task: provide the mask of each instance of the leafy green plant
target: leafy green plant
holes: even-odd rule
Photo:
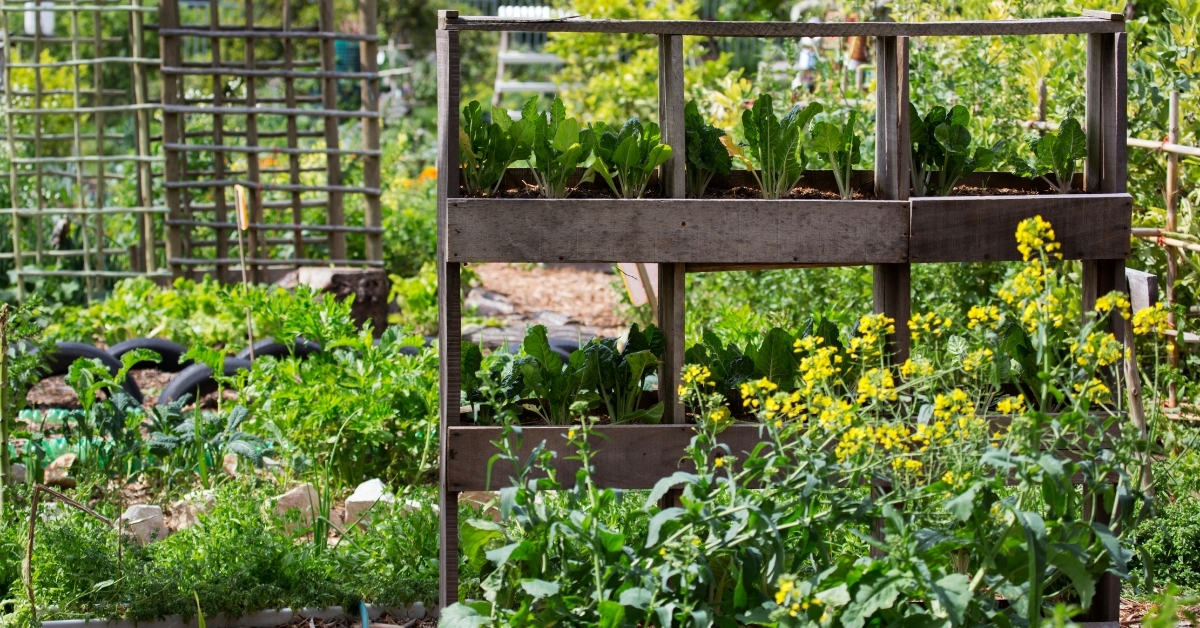
[[[263,457],[269,450],[262,438],[242,431],[241,426],[249,415],[248,409],[240,405],[231,410],[223,421],[219,414],[196,409],[185,415],[183,408],[190,403],[190,395],[185,395],[178,400],[152,408],[149,412],[147,445],[152,453],[173,462],[166,470],[183,469],[192,470],[192,465],[188,461],[196,461],[196,467],[201,476],[201,484],[206,488],[211,486],[207,474],[208,469],[219,467],[225,454],[232,453],[251,462],[254,466],[261,466]]]
[[[122,386],[132,366],[140,362],[157,362],[161,359],[157,353],[144,349],[136,349],[122,356],[122,366],[115,375],[98,360],[81,358],[72,363],[65,380],[76,393],[83,409],[68,411],[63,427],[63,433],[76,449],[80,462],[109,477],[129,477],[144,467],[144,452],[140,429],[145,413],[141,405],[123,390]],[[103,391],[104,399],[98,398]]]
[[[852,199],[854,191],[850,186],[854,166],[860,159],[860,139],[855,132],[856,111],[851,111],[844,125],[839,126],[836,122],[822,121],[814,124],[812,131],[813,149],[828,163],[834,174],[841,198],[845,200]]]
[[[592,387],[607,411],[610,421],[614,423],[660,423],[664,407],[661,401],[648,408],[640,408],[647,378],[655,373],[665,347],[665,339],[657,327],[651,326],[643,333],[635,323],[630,329],[623,347],[618,350],[617,339],[605,338],[591,341],[582,350],[585,358],[587,375],[587,386]]]
[[[537,112],[535,98],[527,102],[522,111],[522,119],[532,121],[534,132],[532,152],[534,158],[533,175],[539,186],[542,196],[549,198],[565,198],[567,185],[576,168],[585,161],[593,149],[595,141],[593,132],[589,129],[581,130],[577,118],[568,118],[562,101],[556,97],[552,102],[548,112]]]
[[[765,199],[778,199],[784,197],[797,184],[803,173],[806,161],[802,145],[804,132],[812,118],[823,110],[822,106],[815,102],[802,109],[799,104],[795,105],[781,118],[776,116],[772,107],[772,100],[770,94],[763,94],[756,99],[752,108],[742,112],[743,131],[752,160],[739,153],[733,155],[743,162],[755,177]]]
[[[1034,138],[1029,141],[1029,147],[1034,156],[1032,162],[1017,161],[1015,165],[1019,172],[1030,176],[1041,177],[1059,193],[1070,193],[1072,189],[1072,180],[1081,160],[1087,157],[1087,138],[1079,122],[1069,114],[1060,126],[1058,133],[1046,132],[1043,136]],[[1049,178],[1052,173],[1054,178]]]
[[[672,156],[672,147],[660,143],[660,130],[658,124],[650,121],[644,125],[635,117],[628,120],[616,133],[603,123],[597,123],[592,132],[596,140],[594,148],[595,158],[588,172],[599,174],[618,197],[628,199],[641,198],[655,168],[667,161]],[[614,176],[620,184],[614,184]]]
[[[473,196],[495,195],[506,171],[513,162],[528,159],[531,154],[531,145],[534,140],[533,118],[524,118],[514,121],[506,108],[492,106],[490,123],[483,121],[483,111],[478,101],[472,100],[463,110],[459,135],[463,177],[468,193]],[[536,101],[536,97],[526,104],[526,110]]]
[[[700,114],[696,100],[686,103],[685,112],[686,189],[688,198],[702,198],[708,185],[715,174],[728,175],[732,167],[731,156],[721,139],[725,134],[724,130],[708,124]]]
[[[7,486],[10,482],[11,475],[10,438],[14,419],[25,405],[26,394],[41,366],[41,359],[36,352],[24,351],[10,351],[10,347],[18,343],[34,343],[41,330],[36,321],[42,303],[36,296],[14,309],[6,303],[0,305],[0,522],[4,517]]]
[[[962,177],[969,173],[990,168],[1001,148],[1000,141],[991,148],[977,147],[973,155],[970,150],[972,138],[967,126],[970,118],[968,109],[962,105],[956,105],[948,111],[942,106],[933,107],[924,118],[920,117],[915,105],[909,104],[910,132],[912,144],[911,176],[914,196],[948,196]]]

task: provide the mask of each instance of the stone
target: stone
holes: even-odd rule
[[[378,479],[372,479],[358,485],[353,493],[345,502],[345,522],[349,525],[356,523],[366,523],[370,521],[371,514],[377,503],[394,504],[396,500],[395,496],[387,490],[382,480]]]
[[[474,310],[476,315],[485,317],[492,316],[506,316],[515,312],[514,306],[510,303],[505,295],[479,287],[474,287],[463,302],[464,310],[469,311]]]
[[[282,287],[290,289],[302,284],[308,286],[317,292],[329,294],[340,301],[351,295],[355,295],[350,315],[359,327],[366,321],[371,321],[374,335],[379,338],[387,326],[387,316],[391,286],[386,271],[382,269],[336,267],[303,267],[286,275],[277,283]]]
[[[314,511],[318,509],[320,505],[318,492],[311,484],[305,483],[290,490],[276,499],[274,509],[275,514],[281,518],[285,518],[288,512],[295,510],[299,512],[299,523],[306,527],[312,524],[314,516]],[[339,528],[342,526],[342,519],[335,509],[331,509],[329,519],[333,525]],[[288,534],[293,533],[293,524],[289,523],[284,526]]]
[[[215,505],[215,498],[213,492],[209,490],[200,490],[189,493],[182,499],[171,504],[171,521],[169,527],[174,531],[185,529],[199,522],[199,515],[209,512]]]
[[[135,538],[139,545],[144,546],[165,537],[168,532],[162,508],[155,505],[138,504],[130,506],[121,516],[123,527],[126,533]]]
[[[11,484],[22,484],[27,482],[27,473],[25,465],[20,463],[15,463],[10,466],[9,479]]]
[[[44,476],[44,484],[61,488],[75,488],[78,482],[73,478],[69,477],[70,471],[77,459],[77,455],[73,453],[65,453],[57,458],[45,469]]]
[[[228,453],[223,456],[222,467],[223,472],[228,475],[234,477],[238,476],[237,470],[238,472],[239,455],[232,453]]]
[[[466,503],[481,510],[481,515],[485,517],[489,517],[494,521],[500,521],[499,496],[498,492],[482,491],[467,491],[459,494],[459,499],[460,503]]]

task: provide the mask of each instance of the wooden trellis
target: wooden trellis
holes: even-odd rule
[[[457,602],[458,493],[494,489],[486,479],[507,477],[509,467],[490,468],[502,428],[468,425],[461,413],[461,264],[480,262],[658,262],[659,266],[658,319],[667,342],[659,372],[659,396],[666,408],[662,425],[601,425],[593,428],[604,441],[593,454],[599,486],[646,490],[681,468],[681,455],[693,432],[676,394],[684,358],[685,272],[841,265],[874,266],[874,310],[897,320],[896,333],[888,339],[894,361],[909,355],[910,263],[1021,260],[1012,236],[1020,221],[1040,214],[1054,225],[1065,259],[1082,260],[1083,311],[1091,312],[1099,295],[1125,288],[1124,260],[1130,251],[1132,199],[1126,192],[1126,33],[1121,15],[1091,12],[1076,18],[915,23],[805,23],[593,20],[574,18],[537,20],[458,16],[457,11],[441,11],[437,36],[438,90],[438,239],[441,364],[441,605]],[[460,32],[464,30],[546,32],[640,33],[657,36],[659,47],[659,120],[663,141],[677,149],[660,171],[664,198],[635,200],[459,198]],[[856,189],[874,189],[870,201],[684,199],[684,64],[682,38],[689,35],[719,37],[874,37],[877,56],[875,171],[855,173]],[[1046,186],[1005,173],[978,173],[962,182],[1029,190],[1029,195],[910,198],[909,75],[908,49],[910,37],[1033,35],[1074,34],[1087,36],[1086,105],[1087,156],[1081,194],[1037,195]],[[1101,578],[1085,622],[1117,622],[1120,583],[1108,573]],[[562,427],[525,427],[523,456],[541,441],[560,452],[565,445]],[[735,452],[750,451],[760,438],[758,425],[739,424],[719,436]],[[801,184],[829,190],[831,172],[807,172]],[[566,483],[574,479],[577,462],[561,456],[552,462]],[[1085,497],[1097,521],[1108,521],[1108,514],[1094,495]]]
[[[123,2],[90,1],[42,2],[35,12],[21,2],[0,1],[6,62],[3,79],[6,137],[11,157],[9,169],[11,248],[0,256],[13,262],[18,295],[23,297],[27,282],[42,277],[83,278],[89,298],[107,280],[141,274],[159,274],[157,217],[167,209],[154,204],[151,186],[154,165],[162,160],[152,154],[150,140],[152,111],[160,106],[148,96],[149,78],[160,61],[146,54],[145,18],[158,10],[138,0]],[[125,34],[109,32],[115,23],[125,26]]]
[[[207,24],[182,24],[176,2],[167,0],[161,3],[159,33],[162,44],[165,191],[168,214],[167,263],[176,276],[210,272],[223,281],[233,280],[232,268],[239,263],[233,186],[241,184],[251,191],[246,265],[253,281],[268,281],[297,266],[326,264],[382,266],[382,218],[380,206],[379,94],[375,0],[360,0],[356,33],[337,31],[332,0],[317,0],[318,25],[295,25],[299,3],[285,0],[277,24],[256,24],[252,0],[245,0],[240,24],[225,24],[219,0],[210,0]],[[358,42],[361,71],[337,71],[335,40]],[[359,146],[346,147],[338,123],[353,118],[362,119]],[[358,87],[359,106],[353,110],[339,108],[339,83]],[[363,234],[366,260],[348,258],[347,234]],[[195,39],[208,42],[207,46],[184,46]],[[353,220],[347,221],[347,202],[354,207]],[[203,50],[203,56],[185,55],[184,50]]]

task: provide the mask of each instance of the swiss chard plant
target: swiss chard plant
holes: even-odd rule
[[[972,172],[988,169],[993,164],[1001,147],[999,142],[991,148],[977,147],[973,154],[970,149],[972,138],[967,126],[969,122],[969,112],[965,106],[957,105],[948,110],[940,106],[935,107],[922,119],[915,107],[910,104],[910,132],[912,140],[912,165],[910,170],[914,196],[948,196],[962,177]]]
[[[530,158],[534,136],[534,125],[532,119],[523,117],[519,120],[513,120],[508,111],[500,107],[493,107],[491,111],[491,123],[484,121],[482,108],[478,101],[471,101],[463,110],[459,133],[460,141],[460,158],[464,182],[470,195],[475,196],[494,195],[499,188],[506,170],[513,162]],[[536,97],[525,104],[527,109],[536,101]]]
[[[620,129],[615,131],[602,123],[598,124],[593,131],[595,142],[594,151],[596,157],[588,173],[599,174],[618,197],[628,199],[640,198],[644,193],[654,170],[672,156],[672,147],[661,143],[660,127],[654,122],[641,123],[636,116],[626,122]]]
[[[831,167],[842,199],[847,200],[852,199],[854,191],[851,187],[851,178],[854,166],[860,159],[860,139],[855,132],[856,112],[851,112],[845,124],[840,126],[836,122],[828,121],[817,122],[813,127],[812,134],[813,148]]]
[[[722,129],[707,124],[699,112],[698,106],[694,100],[688,102],[685,107],[686,194],[690,198],[702,198],[709,183],[715,174],[728,175],[732,166],[730,154],[720,139],[726,134]]]
[[[643,333],[635,323],[631,328],[623,348],[618,349],[616,339],[609,338],[599,339],[588,343],[583,350],[589,386],[593,389],[606,409],[612,423],[657,423],[661,421],[664,406],[661,401],[648,408],[641,408],[640,403],[648,377],[655,373],[665,346],[664,336],[657,327],[651,326]]]
[[[743,112],[742,121],[750,158],[745,157],[739,150],[733,155],[741,160],[754,175],[765,199],[778,199],[784,197],[799,181],[803,173],[806,159],[801,144],[805,129],[814,116],[822,111],[822,106],[815,102],[802,109],[797,103],[781,119],[773,112],[771,96],[764,94],[755,100],[753,107]]]
[[[1061,125],[1057,134],[1048,132],[1043,136],[1030,140],[1029,147],[1034,156],[1032,162],[1016,161],[1017,172],[1031,176],[1041,177],[1059,193],[1070,193],[1072,188],[1072,178],[1077,171],[1081,161],[1087,157],[1087,145],[1086,136],[1079,122],[1070,114]]]
[[[585,161],[592,151],[595,141],[592,129],[581,129],[578,119],[566,117],[565,107],[561,99],[555,97],[548,112],[537,112],[535,99],[531,99],[522,109],[522,120],[531,120],[534,132],[532,150],[533,160],[533,175],[544,197],[551,198],[565,198],[568,181],[577,167]]]

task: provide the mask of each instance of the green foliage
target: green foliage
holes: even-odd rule
[[[734,342],[724,343],[712,329],[704,329],[701,341],[686,349],[685,358],[687,363],[705,367],[709,369],[717,391],[723,394],[730,405],[740,405],[740,386],[747,381],[765,378],[785,388],[791,388],[797,385],[796,378],[799,373],[799,363],[805,354],[794,351],[797,339],[815,336],[825,339],[830,346],[841,348],[838,325],[829,320],[816,320],[810,319],[799,334],[793,334],[779,327],[772,328],[756,342],[750,337],[743,350]]]
[[[859,160],[860,140],[854,128],[857,112],[851,111],[845,124],[839,128],[838,123],[827,121],[818,122],[812,127],[813,150],[825,160],[833,171],[842,199],[852,199],[854,190],[850,186],[853,167]]]
[[[144,463],[144,444],[139,430],[145,413],[141,405],[124,391],[122,385],[131,367],[141,361],[158,362],[159,355],[146,349],[138,349],[122,355],[122,368],[114,376],[99,360],[81,358],[72,363],[65,381],[76,392],[82,409],[67,411],[62,433],[74,446],[81,464],[108,477],[128,476],[141,469]],[[103,398],[99,398],[98,393],[103,393]]]
[[[1180,492],[1171,497],[1159,498],[1156,516],[1144,522],[1136,532],[1138,558],[1133,565],[1134,569],[1140,568],[1144,575],[1143,587],[1151,587],[1158,583],[1172,583],[1191,591],[1200,590],[1200,499],[1190,491]]]
[[[542,195],[548,198],[563,198],[568,181],[575,171],[576,167],[582,163],[593,149],[594,137],[590,130],[581,131],[577,118],[568,118],[562,101],[557,97],[552,101],[549,112],[537,112],[536,107],[536,98],[529,101],[522,111],[522,120],[531,120],[534,126],[533,157],[533,174]]]
[[[591,341],[582,349],[588,374],[587,385],[591,386],[607,411],[610,421],[614,423],[660,423],[664,407],[661,401],[646,408],[640,408],[647,378],[655,373],[665,347],[665,338],[657,327],[651,326],[643,333],[635,323],[627,335],[624,346],[618,350],[616,339],[606,338]]]
[[[752,160],[739,156],[758,181],[764,199],[778,199],[786,196],[802,176],[806,160],[801,143],[805,130],[814,116],[822,111],[823,107],[815,102],[802,109],[799,104],[793,106],[781,119],[776,116],[772,108],[772,100],[770,94],[764,94],[755,100],[753,107],[742,113],[743,130]]]
[[[1043,136],[1029,140],[1029,147],[1035,159],[1031,162],[1016,161],[1017,170],[1033,176],[1040,176],[1050,184],[1059,193],[1071,193],[1072,177],[1078,170],[1079,161],[1087,157],[1087,141],[1080,124],[1074,117],[1069,116],[1061,125],[1057,134],[1048,132]],[[1052,174],[1054,178],[1048,178]]]
[[[695,100],[689,100],[685,107],[686,189],[688,198],[702,198],[707,186],[715,174],[728,175],[732,166],[731,156],[720,139],[726,135],[724,131],[707,123],[700,114]]]
[[[595,158],[590,170],[600,174],[617,197],[628,199],[641,198],[655,168],[664,163],[671,157],[672,147],[660,143],[660,130],[657,123],[649,122],[643,126],[638,117],[630,118],[616,133],[603,123],[597,123],[593,130]],[[614,176],[619,180],[619,186],[613,183]]]
[[[972,138],[968,127],[970,116],[966,106],[956,105],[948,111],[942,106],[934,107],[923,119],[910,102],[909,111],[912,148],[911,174],[914,196],[948,196],[962,177],[972,172],[985,170],[991,166],[1001,148],[1000,142],[991,148],[978,147],[972,156],[970,148]]]
[[[507,109],[492,106],[490,123],[484,123],[482,108],[478,101],[471,101],[463,110],[459,133],[460,151],[464,180],[468,193],[473,196],[483,196],[494,195],[499,187],[507,168],[516,161],[529,159],[534,138],[534,118],[523,118],[514,122]],[[526,105],[527,111],[535,107],[537,97],[533,97]]]
[[[394,275],[390,277],[392,285],[389,301],[396,302],[401,310],[398,317],[393,323],[408,326],[420,333],[428,335],[436,334],[438,325],[437,286],[437,266],[431,261],[423,264],[418,274],[410,279]]]
[[[262,465],[263,455],[268,452],[266,444],[260,437],[244,432],[240,428],[249,415],[247,408],[238,405],[222,419],[218,413],[204,412],[197,409],[185,414],[183,409],[191,399],[188,394],[178,400],[152,408],[149,413],[147,446],[150,452],[161,459],[161,472],[166,475],[184,471],[190,475],[193,460],[202,479],[202,485],[209,486],[206,470],[220,467],[225,454],[234,454],[258,467]],[[192,478],[184,477],[185,483]]]

